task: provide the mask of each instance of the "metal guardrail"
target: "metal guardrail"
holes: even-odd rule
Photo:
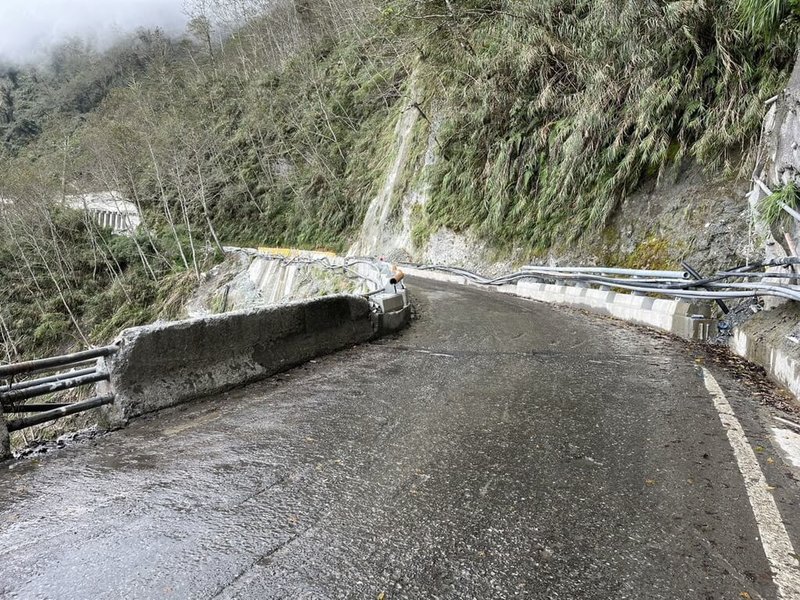
[[[401,290],[406,287],[401,283],[404,276],[403,272],[394,268],[392,264],[384,261],[380,261],[367,257],[356,257],[324,256],[319,257],[295,256],[288,258],[284,256],[266,254],[269,258],[279,261],[284,265],[299,264],[314,266],[340,273],[350,280],[360,280],[366,283],[368,291],[360,294],[369,301],[374,310],[380,312],[384,310],[384,305],[375,299],[379,295],[388,292],[393,285],[393,293],[398,293],[398,285]],[[374,276],[368,275],[355,267],[363,265],[373,272]],[[264,255],[263,249],[259,248],[258,254]]]
[[[54,393],[61,391],[110,379],[108,373],[96,370],[91,373],[76,377],[65,377],[59,380],[38,385],[33,385],[24,389],[11,389],[4,392],[0,392],[0,400],[4,404],[12,404],[16,402]]]
[[[47,383],[91,374],[96,372],[96,367],[89,367],[89,368],[78,370],[73,370],[63,373],[56,374],[51,376],[14,383],[9,384],[6,389],[7,391],[14,390],[14,391],[21,390]]]
[[[606,267],[552,267],[531,265],[509,274],[493,278],[484,276],[465,269],[440,265],[425,265],[407,264],[410,268],[445,272],[461,276],[480,285],[497,286],[515,283],[521,280],[533,280],[584,285],[592,285],[641,293],[663,295],[677,298],[711,300],[739,299],[771,296],[800,301],[800,286],[783,283],[762,283],[774,279],[783,279],[794,282],[800,278],[793,270],[782,273],[757,271],[768,268],[791,268],[795,265],[800,265],[800,257],[789,257],[735,267],[721,271],[712,276],[693,280],[697,274],[686,264],[684,271],[655,271]],[[751,279],[762,279],[761,283],[752,283]],[[739,279],[747,282],[730,281]]]
[[[58,403],[24,404],[26,400],[49,395],[62,391],[88,385],[92,385],[109,379],[109,374],[97,366],[97,359],[113,355],[119,348],[112,345],[64,355],[0,366],[0,389],[0,404],[4,413],[33,415],[8,421],[6,425],[9,432],[15,431],[114,402],[114,395],[103,395],[68,404]],[[61,371],[47,376],[18,381],[17,377],[30,375],[47,371]],[[96,362],[92,367],[84,366],[91,361]]]
[[[50,370],[56,367],[68,366],[86,362],[90,360],[111,355],[117,351],[118,347],[113,345],[59,356],[22,362],[8,365],[0,365],[0,378],[7,378],[22,374]]]
[[[38,413],[36,415],[13,420],[7,422],[7,428],[9,432],[17,431],[25,428],[59,419],[65,416],[82,412],[108,404],[114,403],[114,395],[106,395],[96,397],[68,405],[62,405],[54,409]]]

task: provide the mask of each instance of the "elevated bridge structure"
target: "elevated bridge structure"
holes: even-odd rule
[[[72,195],[64,197],[64,203],[71,208],[84,211],[91,215],[101,227],[111,228],[115,233],[132,233],[137,230],[141,222],[141,218],[136,204],[126,199],[120,192],[112,191],[85,193],[77,195]]]
[[[57,200],[70,208],[83,211],[90,215],[99,226],[109,228],[116,234],[130,234],[135,232],[141,224],[141,217],[137,205],[127,199],[118,191],[104,191],[102,192],[89,192],[76,195],[69,195]],[[16,201],[11,198],[0,198],[0,215],[14,207]]]

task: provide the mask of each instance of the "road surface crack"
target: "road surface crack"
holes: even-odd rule
[[[304,536],[318,525],[331,511],[328,511],[312,522],[305,528],[294,533],[264,554],[258,556],[241,570],[231,581],[221,586],[210,598],[210,600],[215,600],[221,597],[223,593],[234,585],[239,581],[248,573],[257,567],[267,566],[272,558],[297,540]]]

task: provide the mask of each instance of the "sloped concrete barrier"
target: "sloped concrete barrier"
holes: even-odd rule
[[[379,324],[379,329],[382,334],[396,333],[404,328],[410,323],[411,317],[411,305],[407,304],[402,308],[394,311],[381,313],[378,314]]]
[[[262,309],[236,312],[176,322],[139,327],[123,331],[117,341],[121,350],[106,361],[110,376],[108,387],[116,396],[115,403],[104,409],[105,425],[112,428],[124,426],[131,418],[268,377],[318,356],[369,340],[380,333],[380,321],[371,313],[368,301],[361,297],[340,295]]]
[[[763,367],[771,380],[789,390],[796,398],[800,398],[800,341],[795,337],[800,319],[800,307],[790,303],[771,310],[761,311],[739,326],[734,329],[730,344],[731,349],[740,356]]]

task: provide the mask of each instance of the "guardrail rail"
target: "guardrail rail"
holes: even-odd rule
[[[440,265],[420,265],[409,263],[409,267],[420,270],[438,271],[457,275],[479,285],[500,286],[515,283],[522,280],[534,280],[564,284],[589,285],[638,293],[660,295],[686,299],[703,300],[717,300],[753,298],[768,296],[800,301],[800,275],[794,271],[794,267],[800,264],[800,257],[788,257],[738,266],[718,272],[714,276],[703,277],[684,262],[682,271],[662,271],[627,269],[608,267],[556,267],[532,265],[523,267],[519,271],[498,277],[486,277],[465,269]],[[783,269],[783,272],[763,271],[759,269]]]
[[[9,432],[16,431],[102,406],[114,402],[114,396],[110,393],[71,403],[46,402],[35,404],[25,402],[34,398],[49,396],[58,392],[98,383],[109,379],[109,374],[99,364],[98,359],[109,356],[117,352],[117,346],[112,345],[69,354],[0,366],[0,405],[5,415],[29,415],[18,418],[10,419],[6,416],[6,425]]]

